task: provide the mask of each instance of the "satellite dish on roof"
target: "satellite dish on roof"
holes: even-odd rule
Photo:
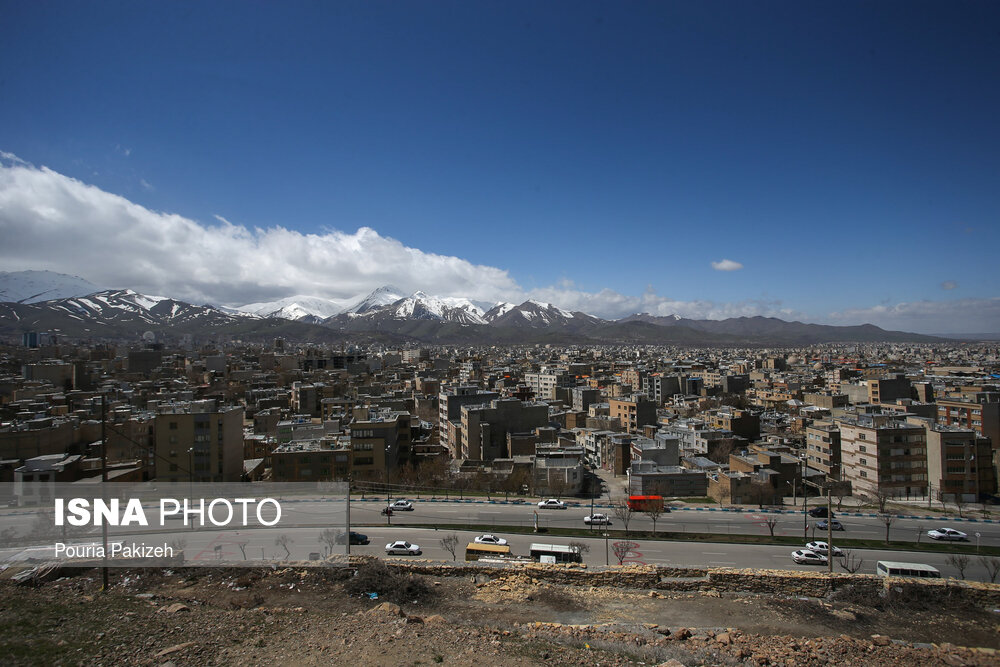
[[[152,343],[156,343],[156,335],[151,331],[147,331],[142,334],[142,340],[145,342]]]

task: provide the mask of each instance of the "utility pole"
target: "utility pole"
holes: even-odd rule
[[[832,531],[832,524],[833,516],[832,512],[831,491],[829,485],[827,487],[827,526],[828,538],[827,542],[828,548],[828,570],[829,574],[833,574],[833,554]]]
[[[102,499],[107,500],[107,490],[106,485],[108,481],[107,466],[106,412],[106,394],[101,394],[101,436],[102,492]],[[102,591],[106,591],[109,587],[109,583],[108,560],[107,556],[108,548],[108,521],[102,521],[102,536],[103,546],[102,569]]]
[[[804,540],[808,542],[808,517],[806,497],[806,474],[805,476],[806,464],[805,460],[803,457],[801,471],[803,494],[803,522]],[[828,516],[828,524],[830,519]]]

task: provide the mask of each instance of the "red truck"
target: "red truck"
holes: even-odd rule
[[[633,511],[643,512],[653,510],[664,511],[664,506],[663,497],[658,495],[634,495],[628,497],[627,505]]]

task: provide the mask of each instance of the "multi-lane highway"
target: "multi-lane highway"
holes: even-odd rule
[[[413,512],[397,512],[391,518],[392,524],[474,524],[487,528],[491,526],[505,526],[534,527],[536,517],[539,527],[586,528],[582,519],[590,513],[590,504],[583,503],[561,510],[540,509],[534,504],[432,502],[415,500]],[[741,511],[699,511],[687,509],[678,509],[658,517],[656,531],[696,533],[769,535],[768,519],[777,519],[774,535],[825,539],[826,530],[813,530],[819,520],[804,516],[802,512],[777,514],[748,509]],[[926,541],[926,532],[941,525],[967,532],[973,545],[977,539],[982,546],[1000,546],[1000,524],[991,523],[896,518],[890,528],[890,540],[897,541]],[[877,517],[837,514],[845,529],[834,533],[834,542],[840,537],[875,540],[885,539],[885,524]],[[386,523],[379,513],[386,502],[360,502],[356,500],[352,504],[352,522],[357,523]],[[652,531],[653,521],[644,513],[634,512],[628,528],[640,531]],[[611,515],[615,530],[624,528],[611,510],[597,505],[595,511]],[[309,512],[310,508],[302,507],[303,513]]]
[[[600,527],[587,528],[582,518],[591,512],[589,504],[574,505],[564,510],[541,510],[534,503],[436,502],[415,499],[413,512],[397,512],[388,520],[380,513],[386,500],[354,499],[349,510],[353,528],[371,537],[370,545],[352,547],[352,552],[384,555],[384,544],[400,538],[421,544],[424,558],[452,559],[440,543],[442,535],[459,534],[458,560],[464,558],[464,545],[479,533],[500,531],[503,526],[516,526],[530,532],[537,522],[539,528],[581,528],[592,534],[582,538],[555,537],[550,534],[503,534],[516,554],[527,554],[532,542],[566,543],[579,540],[590,546],[584,561],[593,565],[615,563],[613,537],[605,538]],[[176,520],[160,530],[114,530],[111,540],[159,545],[183,542],[186,559],[196,562],[228,561],[232,563],[268,560],[304,560],[315,554],[326,554],[327,547],[319,537],[327,527],[341,532],[348,519],[344,499],[312,498],[283,503],[282,525],[269,530],[253,524],[242,530],[212,529],[185,530]],[[794,564],[789,557],[795,547],[640,539],[625,561],[695,567],[751,567],[812,570],[824,568]],[[803,514],[769,514],[749,509],[739,512],[675,510],[658,518],[657,532],[769,535],[766,518],[778,518],[775,535],[803,537]],[[974,523],[897,519],[891,530],[892,540],[927,540],[926,531],[942,524],[968,532],[974,545],[978,531],[981,546],[1000,546],[1000,524]],[[860,571],[873,573],[876,560],[916,561],[936,566],[946,577],[959,575],[944,553],[854,550],[864,561]],[[841,536],[875,540],[884,538],[885,528],[878,518],[839,515],[846,531],[834,534],[834,545]],[[54,540],[46,538],[33,547],[0,545],[0,560],[9,561],[51,555]],[[966,578],[988,580],[986,568],[975,556],[970,557]],[[629,528],[640,531],[652,530],[652,521],[643,513],[634,513]],[[85,534],[64,540],[68,543],[97,544],[101,531],[92,528]],[[454,531],[454,525],[479,526],[478,531]],[[807,518],[808,538],[812,540],[815,519]],[[612,515],[613,529],[622,529],[621,522]],[[816,531],[815,539],[826,539],[825,531]],[[610,509],[597,507],[597,511],[611,514]],[[276,542],[285,535],[284,547]]]

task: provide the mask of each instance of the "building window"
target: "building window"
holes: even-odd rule
[[[172,430],[177,430],[178,428],[178,423],[176,422],[169,422],[169,429]]]

